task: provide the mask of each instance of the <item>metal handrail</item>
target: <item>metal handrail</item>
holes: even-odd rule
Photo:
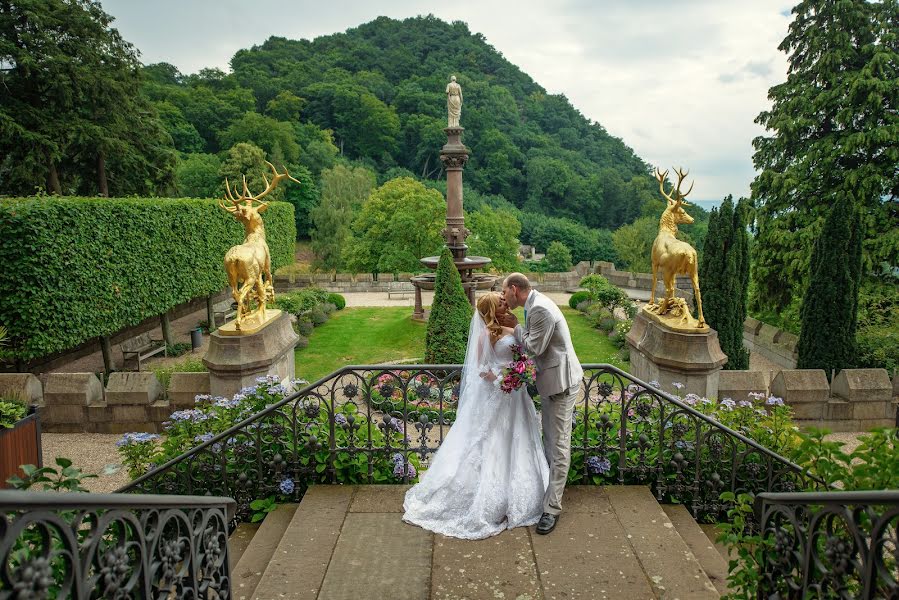
[[[0,510],[14,510],[25,508],[37,510],[44,509],[81,510],[95,508],[125,508],[133,510],[163,508],[192,508],[225,507],[229,519],[234,517],[237,502],[230,497],[213,496],[151,494],[132,494],[73,492],[64,493],[37,491],[11,490],[0,490]]]

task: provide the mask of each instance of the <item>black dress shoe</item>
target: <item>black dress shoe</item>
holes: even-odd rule
[[[537,534],[545,535],[552,532],[558,522],[560,515],[555,515],[548,513],[543,513],[537,525],[536,530]]]

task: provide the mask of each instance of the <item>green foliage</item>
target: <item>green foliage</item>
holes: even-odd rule
[[[652,269],[651,249],[659,230],[659,217],[641,217],[631,224],[620,227],[612,233],[612,237],[616,255],[623,261],[622,268],[634,272],[649,273]]]
[[[279,162],[290,163],[296,163],[300,155],[300,148],[295,139],[294,127],[288,122],[278,121],[270,117],[264,116],[254,112],[248,112],[229,125],[227,129],[219,134],[219,140],[222,148],[229,148],[240,143],[250,143],[260,148],[269,156],[278,158]]]
[[[391,273],[418,271],[422,269],[419,259],[437,254],[443,242],[441,231],[445,223],[446,211],[445,201],[439,193],[410,178],[401,178],[389,181],[374,191],[364,203],[352,226],[352,236],[347,240],[343,255],[347,267],[354,272]]]
[[[570,250],[561,242],[555,241],[549,244],[545,257],[547,265],[548,272],[568,272],[572,266],[572,259]]]
[[[164,390],[168,389],[171,379],[173,373],[190,372],[206,372],[207,369],[200,357],[191,356],[181,361],[164,366],[156,366],[151,364],[149,368],[160,382]]]
[[[586,227],[570,219],[548,217],[544,215],[530,212],[523,212],[521,216],[522,229],[521,236],[522,243],[534,246],[540,250],[547,250],[553,241],[562,242],[571,252],[573,262],[597,260],[606,261],[614,261],[616,257],[612,244],[612,234],[607,230],[597,230]]]
[[[470,228],[472,233],[466,241],[469,246],[469,255],[484,256],[492,258],[492,267],[500,271],[508,272],[518,269],[518,254],[519,242],[518,237],[521,230],[521,225],[513,212],[500,209],[496,210],[485,204],[480,210],[468,213],[465,224]]]
[[[98,336],[107,335],[162,313],[179,303],[221,291],[227,284],[222,258],[229,248],[244,241],[243,227],[213,202],[207,200],[131,198],[127,199],[35,198],[0,201],[0,252],[4,257],[6,276],[0,282],[0,322],[9,328],[13,355],[25,360],[64,350]],[[274,202],[263,215],[274,268],[293,261],[295,231],[291,206]]]
[[[824,369],[829,378],[831,372],[854,366],[856,358],[856,332],[858,297],[861,273],[861,227],[860,212],[850,202],[837,202],[824,224],[811,259],[811,280],[803,302],[801,314],[801,331],[797,347],[797,369]]]
[[[268,460],[277,454],[293,457],[305,466],[312,467],[314,473],[303,481],[293,481],[285,474],[271,502],[265,497],[252,508],[257,512],[268,510],[272,503],[299,502],[308,484],[329,482],[329,443],[341,449],[353,444],[358,447],[397,448],[402,445],[403,427],[392,427],[383,432],[351,403],[335,406],[326,401],[311,397],[298,402],[294,422],[285,414],[276,413],[260,420],[258,428],[259,437],[255,443],[244,436],[237,436],[212,445],[212,451],[223,454],[221,459],[238,470],[249,469],[254,461],[246,459],[259,453]],[[153,434],[127,433],[117,445],[124,465],[131,477],[135,478],[225,431],[248,416],[261,411],[285,398],[285,391],[276,378],[270,377],[253,388],[243,391],[232,399],[216,399],[209,396],[198,396],[195,409],[178,411],[170,418],[163,437]],[[415,454],[408,456],[408,478],[397,472],[393,457],[386,453],[374,453],[370,460],[366,453],[351,454],[347,451],[338,451],[333,462],[337,484],[355,484],[368,481],[370,467],[374,483],[414,483],[419,462]],[[320,445],[316,451],[309,445],[302,445],[298,450],[282,433],[299,426],[305,435],[314,436]],[[333,410],[335,426],[333,441],[328,416]],[[350,415],[358,427],[351,432],[348,425]],[[258,476],[246,470],[248,477]]]
[[[351,233],[351,225],[364,202],[375,187],[376,178],[375,173],[364,167],[350,167],[340,164],[321,173],[321,197],[320,204],[310,211],[312,247],[315,255],[314,266],[319,269],[333,272],[343,268],[342,252]]]
[[[586,291],[577,291],[570,296],[568,304],[571,309],[577,309],[580,304],[590,299],[590,292]]]
[[[330,294],[326,290],[315,287],[310,287],[294,291],[289,293],[277,295],[275,301],[275,307],[298,317],[306,317],[310,311],[329,301]]]
[[[860,291],[859,302],[857,339],[858,351],[857,363],[860,368],[883,368],[892,374],[899,368],[899,296],[896,292],[899,282],[894,279],[887,279],[883,281],[867,281]]]
[[[62,457],[57,457],[54,462],[59,469],[48,466],[39,468],[34,465],[21,465],[25,477],[12,476],[7,481],[11,488],[18,490],[27,490],[40,484],[43,491],[70,492],[89,492],[82,485],[84,479],[97,478],[95,474],[85,474],[79,469],[72,466],[72,461]]]
[[[172,139],[155,110],[139,92],[140,84],[138,53],[110,24],[112,19],[96,2],[53,0],[27,0],[5,4],[0,19],[0,52],[4,65],[0,75],[0,169],[0,194],[27,195],[41,189],[57,194],[110,195],[166,193],[172,184],[176,156]]]
[[[336,293],[329,293],[327,301],[335,306],[337,310],[343,310],[346,305],[346,301],[344,296],[340,294]]]
[[[297,236],[297,240],[308,238],[312,227],[311,213],[319,205],[319,191],[309,170],[303,166],[290,166],[289,171],[291,176],[298,180],[301,184],[288,185],[283,196],[284,201],[293,204]]]
[[[218,156],[211,154],[194,153],[184,156],[178,163],[176,171],[176,188],[183,197],[202,198],[218,198],[223,194],[223,182],[219,175],[222,168],[222,163]]]
[[[429,317],[425,341],[425,364],[462,364],[464,361],[472,309],[461,283],[460,275],[452,260],[452,256],[449,249],[445,248],[441,254],[436,273],[434,298]]]
[[[319,326],[324,324],[328,319],[328,315],[319,307],[315,307],[317,308],[313,308],[310,314],[310,319],[314,326]]]
[[[267,515],[275,510],[278,506],[275,500],[275,496],[273,495],[266,498],[254,500],[250,504],[250,508],[253,512],[250,519],[251,524],[264,520]]]
[[[699,270],[704,315],[709,326],[717,330],[722,351],[729,357],[725,369],[748,370],[749,354],[743,344],[743,324],[746,318],[746,310],[749,270],[747,219],[748,208],[746,200],[741,200],[735,209],[731,196],[727,196],[720,207],[712,210],[708,225],[708,230]]]
[[[26,416],[28,410],[26,405],[21,402],[15,402],[8,398],[4,397],[0,399],[0,429],[8,428],[12,428],[15,424]]]
[[[624,291],[610,283],[603,275],[593,274],[585,277],[580,281],[579,286],[586,289],[589,295],[589,300],[598,307],[605,308],[612,316],[618,308],[626,313],[632,319],[637,309]]]
[[[899,160],[899,147],[895,144],[899,98],[899,47],[896,43],[895,24],[899,18],[899,4],[892,2],[802,0],[793,10],[794,17],[780,49],[789,55],[788,79],[768,90],[773,107],[759,114],[756,121],[767,129],[768,135],[754,139],[754,165],[759,174],[751,186],[756,209],[758,235],[753,251],[754,308],[777,312],[802,296],[813,275],[809,261],[831,206],[849,202],[862,211],[865,271],[895,268],[899,261],[899,228],[895,227],[899,205],[899,182],[895,167]]]

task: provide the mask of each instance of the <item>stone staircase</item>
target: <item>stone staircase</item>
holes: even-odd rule
[[[310,488],[300,504],[281,505],[260,524],[241,524],[230,539],[233,599],[354,600],[498,599],[514,600],[563,599],[714,599],[726,592],[727,563],[708,536],[682,505],[659,505],[646,486],[568,487],[564,497],[564,513],[555,531],[546,537],[535,534],[532,527],[510,530],[487,540],[463,541],[434,534],[401,522],[402,500],[408,486],[315,486]]]

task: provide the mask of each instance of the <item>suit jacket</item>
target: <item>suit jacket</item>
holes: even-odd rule
[[[522,346],[524,351],[534,359],[537,368],[536,387],[542,399],[563,392],[580,384],[583,376],[583,370],[575,353],[566,319],[556,304],[544,295],[532,289],[524,306],[526,313],[526,319],[523,327],[519,324],[515,329],[515,337]]]

